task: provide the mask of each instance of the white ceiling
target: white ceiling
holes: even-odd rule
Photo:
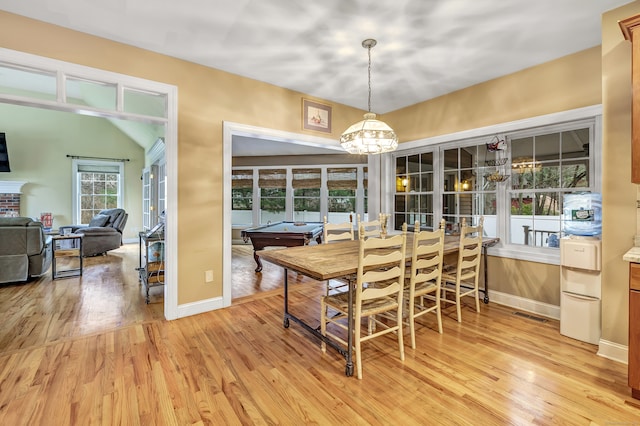
[[[367,51],[361,45],[362,39],[376,38],[379,44],[372,49],[372,112],[385,113],[601,44],[601,14],[626,3],[630,0],[548,0],[522,1],[488,0],[339,0],[309,1],[275,0],[116,0],[108,1],[86,0],[0,0],[0,9],[201,64],[361,109],[367,110]]]

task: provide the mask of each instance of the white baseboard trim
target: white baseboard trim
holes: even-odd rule
[[[490,303],[495,303],[536,314],[542,316],[558,320],[560,319],[560,307],[508,294],[490,290],[489,294],[490,298]],[[601,339],[600,340],[597,355],[618,362],[628,364],[628,348],[627,346]]]
[[[624,364],[628,364],[628,346],[623,345],[613,342],[608,341],[601,339],[599,342],[599,348],[597,353],[598,355]]]
[[[219,309],[225,307],[223,301],[223,297],[217,297],[208,299],[196,302],[183,304],[177,306],[177,318],[181,318],[199,314]]]
[[[489,290],[490,303],[492,302],[517,309],[522,310],[542,316],[558,320],[560,319],[560,307],[558,306],[545,303],[508,294]]]

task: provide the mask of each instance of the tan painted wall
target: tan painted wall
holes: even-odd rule
[[[507,122],[601,103],[600,47],[595,47],[563,58],[496,79],[492,80],[425,102],[386,114],[383,119],[396,130],[401,141],[404,142]]]
[[[174,85],[178,87],[178,156],[178,212],[179,216],[178,251],[179,255],[178,304],[204,300],[222,295],[222,122],[228,121],[292,132],[306,133],[301,130],[301,116],[302,94],[162,55],[0,11],[0,46],[6,48]],[[333,134],[321,136],[338,138],[341,132],[354,122],[362,119],[362,111],[317,99],[332,106]],[[214,270],[214,285],[204,282],[204,270]]]
[[[560,267],[556,265],[522,261],[508,258],[488,257],[488,276],[490,295],[491,290],[541,302],[556,306],[560,305]]]
[[[603,324],[602,339],[626,345],[628,341],[628,263],[622,260],[622,256],[633,244],[633,237],[636,233],[636,207],[637,185],[631,183],[631,42],[625,41],[617,21],[640,13],[640,2],[636,1],[603,15],[602,29],[603,141],[603,274],[603,306],[602,310]]]

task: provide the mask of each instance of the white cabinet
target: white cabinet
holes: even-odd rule
[[[580,237],[573,236],[562,238],[560,242],[561,258],[561,307],[560,330],[561,334],[579,340],[594,344],[598,344],[601,334],[601,242],[599,238],[593,237]]]

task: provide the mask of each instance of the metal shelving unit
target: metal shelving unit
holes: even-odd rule
[[[139,232],[139,265],[138,269],[140,282],[144,287],[146,292],[146,296],[145,300],[148,305],[149,301],[149,289],[152,287],[160,286],[165,284],[165,273],[164,226],[152,232]]]

